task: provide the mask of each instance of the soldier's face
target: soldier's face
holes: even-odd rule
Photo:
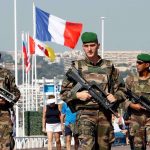
[[[90,43],[84,43],[83,46],[82,46],[85,53],[88,58],[92,58],[98,55],[98,51],[100,44],[92,42]]]
[[[138,73],[145,71],[146,69],[147,71],[150,66],[150,64],[148,63],[146,63],[141,61],[137,61],[136,64],[137,71],[140,72]]]

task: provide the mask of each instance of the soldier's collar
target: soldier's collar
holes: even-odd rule
[[[85,58],[86,63],[93,65],[94,65],[94,63],[88,59],[88,57]],[[101,64],[102,60],[101,56],[98,55],[99,58],[96,64],[95,65]]]

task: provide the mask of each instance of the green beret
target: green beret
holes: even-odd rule
[[[97,34],[92,32],[84,32],[81,37],[83,43],[95,42],[98,43],[98,41]]]
[[[150,62],[150,55],[148,54],[142,53],[138,55],[137,58],[139,60],[140,60],[144,62]]]

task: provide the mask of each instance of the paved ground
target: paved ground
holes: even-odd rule
[[[130,147],[129,146],[125,146],[121,145],[123,146],[118,146],[112,147],[112,150],[130,150]],[[37,148],[35,149],[29,149],[32,150],[47,150],[47,148]],[[66,148],[62,148],[62,150],[66,150]],[[75,150],[73,148],[73,146],[71,150]],[[22,149],[25,150],[30,150],[28,149]],[[55,150],[56,150],[56,148],[52,149]],[[148,150],[148,149],[147,148],[147,150]]]
[[[130,150],[130,149],[129,145],[126,146],[122,145],[120,146],[116,146],[111,148],[113,149],[110,150]],[[29,149],[32,150],[47,150],[47,148],[37,148],[35,149]],[[66,150],[66,148],[62,148],[62,150]],[[28,149],[21,149],[24,150],[30,150]],[[73,148],[73,146],[71,150],[75,150]],[[150,150],[150,148],[147,148],[147,150]],[[52,149],[55,150],[56,150],[56,148]]]

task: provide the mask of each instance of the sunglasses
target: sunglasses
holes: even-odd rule
[[[140,61],[136,61],[136,63],[140,65],[144,63],[145,62]]]

